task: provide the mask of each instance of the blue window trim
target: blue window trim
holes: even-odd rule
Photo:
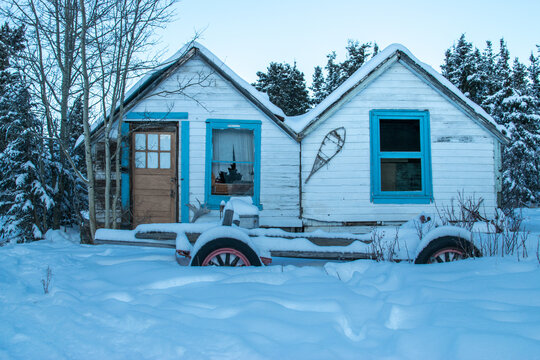
[[[163,120],[176,119],[174,120],[181,119],[188,119],[188,112],[128,112],[125,117],[129,120],[147,120],[154,119]]]
[[[239,120],[217,119],[207,119],[206,124],[206,150],[205,173],[205,200],[206,204],[209,209],[218,209],[221,201],[228,201],[231,196],[217,195],[211,195],[211,170],[213,145],[212,138],[212,129],[226,129],[231,127],[245,129],[253,130],[254,136],[254,192],[252,198],[253,204],[262,209],[262,204],[260,204],[260,168],[261,146],[261,121],[253,120]]]
[[[430,135],[430,122],[429,111],[413,110],[370,110],[370,117],[371,159],[371,200],[373,203],[388,204],[429,204],[433,199]],[[421,159],[422,191],[381,191],[381,177],[380,158],[417,158]],[[380,131],[379,127],[381,119],[404,120],[416,119],[420,120],[420,152],[380,152]]]

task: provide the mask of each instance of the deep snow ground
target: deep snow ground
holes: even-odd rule
[[[180,267],[175,263],[172,249],[80,245],[62,233],[57,232],[44,241],[21,245],[10,245],[0,248],[0,359],[369,359],[529,359],[540,358],[540,267],[536,258],[522,261],[506,258],[473,259],[449,264],[423,265],[384,263],[369,261],[311,266],[276,265],[263,268],[225,269]],[[49,265],[52,271],[50,294],[44,294],[41,282]]]

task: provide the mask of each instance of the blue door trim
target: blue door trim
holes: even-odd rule
[[[181,212],[181,223],[189,223],[189,206],[188,208],[189,200],[189,144],[190,146],[189,137],[190,132],[189,129],[189,125],[190,125],[188,121],[181,121],[181,135],[180,139],[181,143],[181,177],[180,181],[181,193],[181,204],[180,208]]]
[[[129,169],[130,161],[129,162],[130,157],[129,124],[124,122],[123,121],[121,128],[122,141],[121,164],[122,169],[121,176],[121,198],[122,208],[125,210],[129,209],[130,203],[130,167]]]

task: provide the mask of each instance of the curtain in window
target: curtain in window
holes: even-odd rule
[[[229,161],[248,162],[253,163],[254,157],[253,131],[250,130],[229,128],[230,129],[214,129],[212,138],[213,144],[213,161]],[[234,160],[233,157],[233,150],[234,152]]]
[[[249,195],[253,194],[254,169],[254,134],[252,130],[232,128],[226,129],[212,129],[212,144],[213,148],[212,165],[212,173],[213,179],[212,194],[235,195]],[[233,186],[224,186],[218,184],[236,184]]]

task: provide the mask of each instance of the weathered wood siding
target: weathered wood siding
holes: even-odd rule
[[[152,96],[140,102],[130,111],[137,112],[187,112],[190,125],[189,184],[189,198],[191,204],[197,205],[197,200],[205,201],[206,119],[257,120],[262,121],[261,130],[261,173],[260,198],[263,208],[260,221],[261,225],[296,226],[301,223],[299,219],[299,144],[288,135],[240,93],[233,85],[218,74],[199,57],[195,56],[182,66],[156,89],[154,93],[165,91],[172,92],[164,96]],[[185,88],[183,94],[173,92],[185,84],[194,82],[204,78],[203,84]],[[212,212],[197,221],[215,220],[219,215],[219,211]],[[180,173],[181,165],[177,164]],[[178,154],[181,162],[182,155]],[[179,179],[183,174],[179,173]]]
[[[495,153],[496,139],[402,64],[397,62],[364,89],[355,95],[302,141],[302,180],[307,179],[322,140],[329,131],[342,126],[346,128],[346,142],[341,152],[324,167],[311,177],[308,183],[303,185],[302,199],[304,223],[308,225],[321,225],[326,222],[405,221],[423,211],[434,211],[434,204],[425,205],[411,204],[375,204],[370,201],[370,136],[369,111],[375,109],[404,109],[429,110],[430,115],[433,192],[436,206],[446,205],[462,191],[467,196],[483,197],[486,210],[491,213],[496,205]]]
[[[106,184],[105,161],[105,145],[103,139],[97,139],[94,143],[92,147],[93,156],[95,160],[94,167],[95,180],[96,208],[96,219],[98,223],[98,227],[103,226],[105,219],[105,188]],[[130,210],[122,207],[121,198],[119,198],[117,204],[117,222],[119,227],[126,228],[130,227],[130,221],[131,217]],[[111,160],[111,174],[110,205],[112,210],[113,199],[116,191],[116,170],[115,161]],[[116,147],[116,137],[110,141],[110,153],[114,154]],[[127,169],[122,169],[121,173],[127,173]]]

